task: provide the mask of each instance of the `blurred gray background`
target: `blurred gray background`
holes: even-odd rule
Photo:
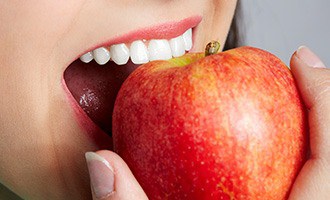
[[[269,51],[281,58],[288,65],[292,54],[299,46],[303,45],[307,46],[315,52],[323,61],[327,67],[330,67],[330,0],[245,0],[241,0],[242,6],[242,29],[245,40],[244,44],[261,48]]]

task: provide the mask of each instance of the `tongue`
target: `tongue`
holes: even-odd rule
[[[133,70],[137,68],[138,66],[129,61],[126,65],[117,66],[114,62],[109,62],[105,65],[101,66],[97,64],[93,61],[87,64],[83,63],[78,59],[69,66],[64,73],[64,78],[69,89],[80,106],[92,120],[95,123],[103,130],[111,136],[112,120],[112,114],[116,96],[123,82]]]

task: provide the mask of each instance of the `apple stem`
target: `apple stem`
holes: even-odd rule
[[[218,53],[218,52],[220,48],[220,43],[217,41],[212,41],[206,45],[205,52],[205,56],[213,55],[217,53]]]

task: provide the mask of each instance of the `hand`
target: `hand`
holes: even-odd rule
[[[110,151],[104,150],[96,152],[97,153],[91,152],[85,153],[88,166],[90,177],[93,200],[146,200],[148,199],[146,195],[141,187],[124,161],[116,154]]]
[[[304,102],[308,109],[309,133],[311,155],[300,172],[292,188],[289,200],[300,199],[298,200],[309,199],[316,199],[321,200],[326,199],[330,199],[330,118],[330,69],[325,68],[325,66],[315,54],[305,47],[300,47],[293,55],[291,59],[291,69],[296,81]]]

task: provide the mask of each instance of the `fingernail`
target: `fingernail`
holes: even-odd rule
[[[93,152],[86,152],[85,155],[86,160],[90,177],[91,186],[93,191],[96,198],[101,199],[107,196],[113,192],[114,190],[114,171],[113,169],[107,160],[106,160],[101,156]]]
[[[304,46],[300,46],[297,51],[297,55],[304,63],[310,67],[317,68],[326,68],[326,67],[317,55],[312,52],[308,47]]]

